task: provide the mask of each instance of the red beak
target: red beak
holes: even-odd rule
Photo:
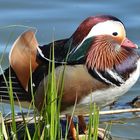
[[[136,48],[137,48],[139,47],[127,38],[125,38],[121,45],[123,47]]]

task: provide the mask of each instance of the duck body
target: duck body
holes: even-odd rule
[[[96,103],[100,108],[107,106],[115,101],[121,96],[127,92],[136,82],[139,77],[140,73],[140,63],[139,56],[136,50],[137,46],[127,39],[124,27],[121,21],[115,18],[108,16],[103,17],[100,22],[94,23],[95,24],[92,28],[93,23],[93,19],[98,21],[103,16],[94,18],[92,17],[87,18],[77,29],[73,35],[68,39],[58,41],[54,42],[54,46],[55,62],[61,62],[67,61],[65,65],[62,64],[56,63],[56,67],[55,72],[56,81],[59,81],[59,78],[66,64],[66,66],[64,74],[64,86],[62,99],[61,106],[61,110],[63,114],[70,114],[74,108],[74,113],[77,115],[81,113],[89,113],[90,109],[89,108],[91,103]],[[44,92],[44,80],[46,86],[47,84],[48,76],[46,75],[44,79],[40,83],[37,89],[37,93],[35,98],[36,102],[36,106],[41,110],[44,98],[44,94],[39,94]],[[47,46],[40,47],[45,56],[50,56],[49,52],[52,44],[50,44]],[[58,95],[59,93],[62,90],[58,90]],[[90,30],[87,32],[84,30]],[[47,51],[46,47],[49,49]],[[77,105],[74,107],[75,103]],[[64,59],[67,57],[67,60]],[[100,27],[104,27],[103,29]]]
[[[88,73],[88,71],[85,65],[79,65],[69,66],[71,65],[66,66],[64,74],[64,86],[61,107],[62,114],[69,114],[74,111],[75,115],[84,114],[86,114],[90,112],[90,107],[89,109],[90,104],[92,104],[96,103],[101,108],[106,106],[109,105],[115,101],[121,96],[127,92],[136,82],[137,81],[140,74],[140,60],[138,60],[135,70],[130,74],[128,79],[123,83],[119,86],[113,85],[109,85],[98,80]],[[39,93],[46,93],[41,89],[44,89],[44,79],[40,84],[37,90],[37,94],[35,99],[37,104],[36,104],[41,110],[41,106],[43,102],[43,100],[44,94],[43,94],[40,99],[40,95]],[[65,66],[59,66],[55,69],[56,81],[60,80],[57,78],[59,78],[63,71],[64,67]],[[47,86],[47,75],[45,78],[46,84]],[[76,107],[73,107],[75,104],[76,103]]]

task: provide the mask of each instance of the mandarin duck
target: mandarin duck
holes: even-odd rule
[[[111,104],[130,89],[136,82],[140,74],[140,65],[139,56],[136,50],[137,45],[132,42],[126,37],[126,33],[124,25],[118,18],[108,15],[103,15],[99,16],[93,16],[89,17],[83,21],[70,38],[65,39],[56,41],[47,45],[41,46],[40,47],[35,37],[35,33],[32,31],[28,31],[22,34],[15,42],[10,52],[9,57],[10,66],[11,72],[11,78],[13,85],[14,98],[23,101],[31,101],[30,89],[29,85],[30,77],[30,68],[32,73],[34,92],[36,92],[35,97],[35,104],[38,110],[41,110],[43,105],[45,95],[44,94],[44,88],[47,84],[48,80],[48,67],[51,60],[49,59],[52,46],[54,45],[55,71],[56,81],[58,81],[60,73],[62,72],[65,66],[66,66],[64,74],[64,86],[61,103],[61,113],[66,114],[69,121],[72,119],[70,116],[73,111],[73,106],[75,106],[74,111],[74,115],[77,115],[84,132],[86,131],[86,125],[84,121],[83,114],[89,113],[90,109],[89,108],[91,103],[95,103],[101,108]],[[1,76],[0,83],[0,93],[3,100],[9,100],[9,95],[7,92],[7,88],[5,88],[5,84],[3,76]],[[73,139],[76,139],[76,131],[74,127],[73,123],[71,123],[70,132],[72,135]],[[9,76],[9,68],[4,71],[5,78]],[[60,90],[58,85],[58,95]]]

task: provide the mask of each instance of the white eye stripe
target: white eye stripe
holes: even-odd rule
[[[85,40],[91,37],[101,35],[109,35],[113,36],[111,35],[115,32],[117,32],[117,36],[124,36],[124,37],[126,36],[125,29],[122,23],[118,21],[109,20],[104,22],[99,23],[92,27],[92,28],[88,34],[77,47],[74,51],[73,53],[75,53],[81,46]],[[71,50],[70,54],[72,52]]]
[[[107,21],[99,23],[92,27],[92,28],[89,33],[86,37],[86,39],[92,37],[92,36],[103,35],[112,35],[113,32],[117,32],[119,36],[120,35],[122,34],[122,30],[125,37],[126,32],[125,34],[125,29],[122,23],[118,21],[108,20],[110,21]]]

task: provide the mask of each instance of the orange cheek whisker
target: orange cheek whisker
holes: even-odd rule
[[[122,48],[118,51],[115,50],[115,45],[113,41],[112,42],[112,43],[108,41],[105,42],[105,37],[101,36],[100,37],[96,37],[94,43],[91,47],[87,54],[86,64],[88,68],[94,69],[95,68],[103,71],[107,69],[111,69],[116,65],[120,64],[123,61],[130,55],[132,55],[129,53],[133,53],[127,50],[123,48]],[[106,39],[107,41],[107,38]]]

